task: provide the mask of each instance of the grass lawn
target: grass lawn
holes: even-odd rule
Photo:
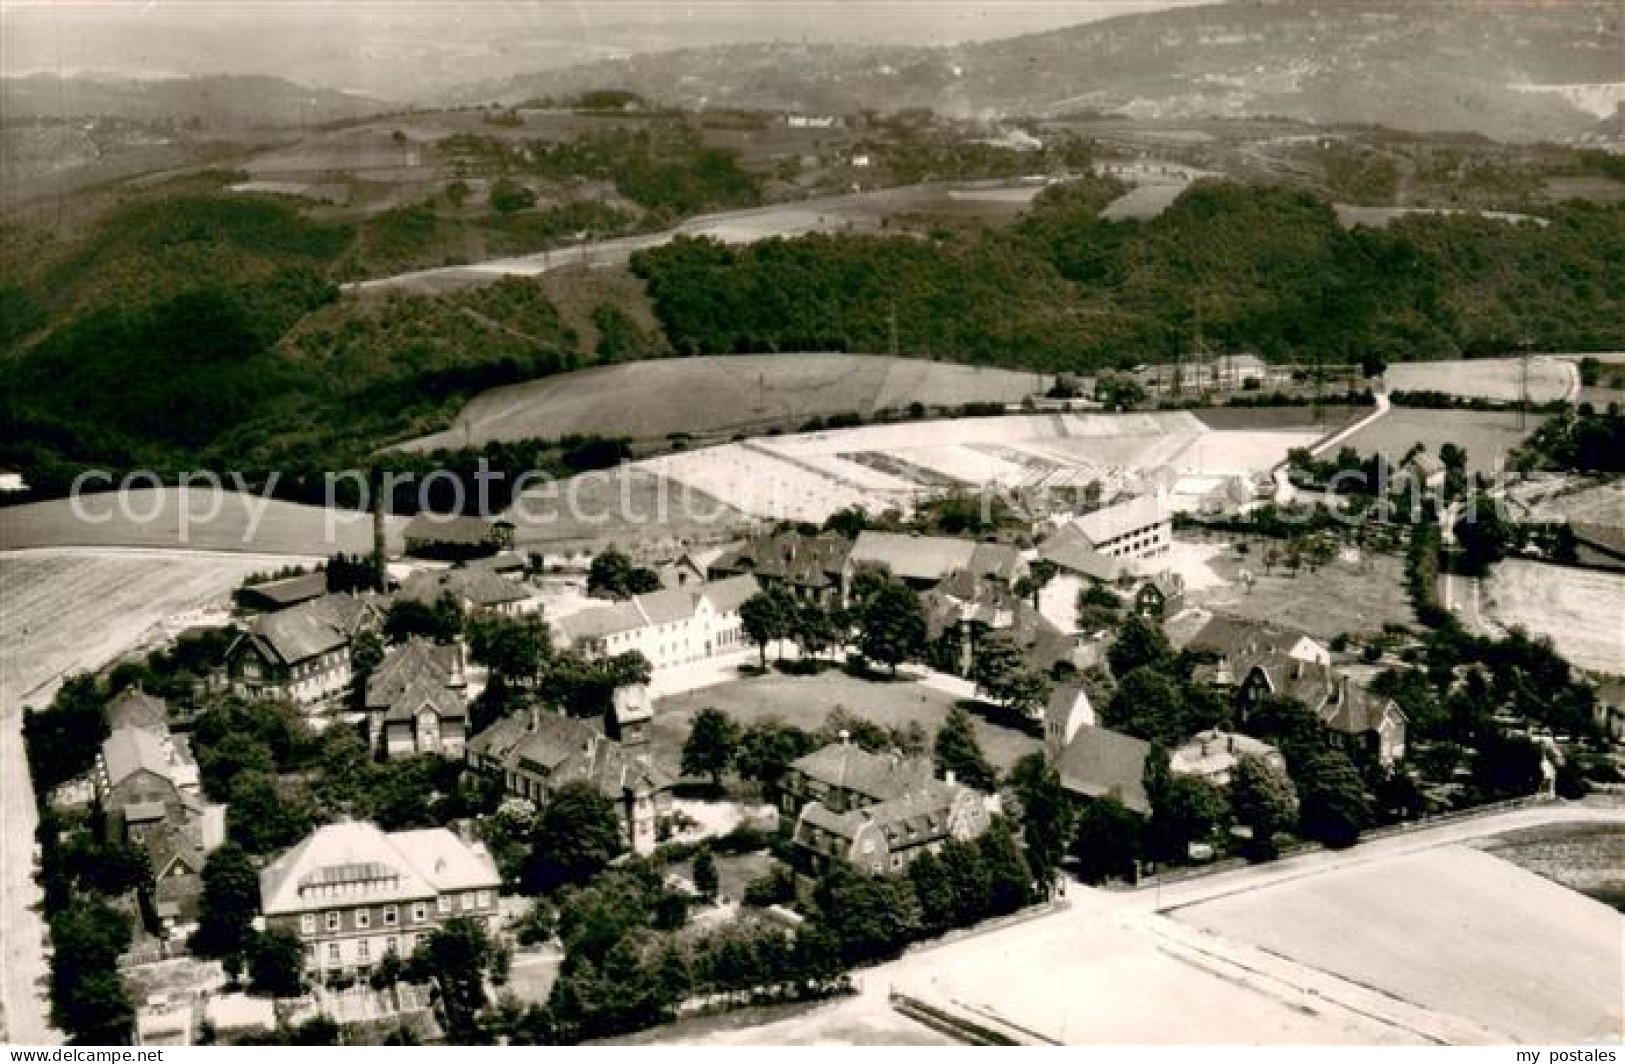
[[[1229,551],[1215,555],[1208,564],[1228,585],[1191,593],[1187,599],[1201,607],[1294,628],[1325,640],[1342,633],[1375,632],[1387,623],[1410,624],[1416,623],[1404,586],[1403,560],[1395,555],[1361,551],[1357,564],[1337,559],[1313,572],[1306,566],[1295,576],[1278,564],[1272,573],[1265,573],[1262,557],[1267,542],[1251,541],[1251,553],[1239,559]],[[1239,572],[1245,568],[1254,573],[1255,581],[1250,591],[1239,583]]]
[[[752,882],[764,876],[779,863],[769,852],[762,851],[757,853],[734,855],[714,855],[718,874],[720,895],[726,901],[739,901],[743,898],[746,887]],[[683,861],[668,866],[665,870],[693,883],[692,861]]]
[[[681,760],[681,749],[697,712],[708,705],[723,710],[744,727],[772,717],[811,731],[820,727],[829,713],[839,707],[888,729],[918,722],[933,736],[957,701],[954,696],[916,682],[867,681],[833,669],[814,676],[792,676],[770,673],[657,700],[651,752],[657,763],[676,773]],[[974,717],[978,738],[987,757],[1000,771],[1007,771],[1019,758],[1040,748],[1039,739],[1021,731]]]

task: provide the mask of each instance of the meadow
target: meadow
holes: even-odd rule
[[[1487,611],[1504,626],[1521,626],[1533,635],[1550,638],[1558,652],[1580,668],[1625,675],[1625,631],[1620,622],[1621,603],[1625,601],[1625,574],[1572,568],[1516,559],[1498,563],[1487,582]]]
[[[1445,410],[1397,407],[1352,434],[1343,443],[1364,455],[1381,452],[1391,463],[1399,461],[1414,444],[1421,443],[1434,455],[1444,443],[1454,443],[1466,449],[1468,473],[1489,473],[1505,465],[1509,453],[1538,427],[1543,419],[1537,415],[1529,417],[1528,428],[1519,428],[1519,415],[1512,411]]]

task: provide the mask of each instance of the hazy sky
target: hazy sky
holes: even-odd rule
[[[312,84],[411,98],[450,84],[478,81],[637,51],[770,39],[934,45],[1030,33],[1127,13],[1161,9],[1204,0],[710,0],[706,2],[651,2],[647,0],[508,0],[406,0],[312,3],[301,0],[153,0],[147,3],[50,0],[22,3],[0,0],[0,63],[6,74],[95,70],[141,75],[219,73],[277,74]]]

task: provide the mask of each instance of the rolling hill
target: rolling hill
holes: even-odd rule
[[[1621,18],[1614,5],[1587,0],[1558,4],[1483,4],[1460,0],[1416,4],[1374,0],[1328,5],[1299,0],[1234,0],[1229,3],[1126,16],[1023,37],[935,48],[856,47],[819,44],[743,44],[633,56],[471,87],[456,94],[466,100],[562,97],[593,88],[627,88],[651,99],[684,106],[743,106],[808,110],[899,110],[917,107],[970,116],[1112,113],[1144,118],[1279,116],[1324,123],[1370,123],[1411,130],[1473,132],[1505,140],[1555,139],[1595,131],[1603,121],[1561,93],[1528,91],[1530,87],[1618,82]]]

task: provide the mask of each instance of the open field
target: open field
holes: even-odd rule
[[[771,717],[810,731],[820,727],[830,712],[839,707],[884,727],[902,727],[917,721],[932,737],[956,701],[953,696],[920,683],[908,681],[887,682],[865,681],[833,669],[814,676],[790,676],[775,674],[747,678],[657,700],[651,752],[658,763],[675,772],[694,716],[701,708],[714,707],[726,712],[744,727]],[[1005,772],[1021,757],[1040,749],[1037,737],[987,721],[972,714],[978,738],[991,764]]]
[[[612,544],[624,549],[650,550],[722,541],[737,536],[749,521],[743,514],[704,493],[703,486],[679,483],[632,466],[580,475],[528,492],[503,514],[515,524],[515,548],[545,552],[590,549]]]
[[[1496,565],[1487,583],[1485,608],[1503,627],[1520,626],[1533,635],[1549,637],[1560,654],[1579,667],[1614,674],[1625,674],[1625,628],[1621,624],[1621,604],[1625,602],[1625,574],[1573,568],[1523,560],[1507,560]]]
[[[969,402],[1012,403],[1048,387],[1047,376],[884,356],[837,354],[714,356],[646,361],[595,368],[494,390],[476,397],[460,413],[455,428],[402,445],[410,450],[582,433],[660,440],[675,432],[699,436],[798,426],[813,418],[853,412],[869,417],[879,410],[906,407],[915,401],[926,406],[956,406]]]
[[[1253,474],[1276,465],[1292,449],[1318,440],[1319,430],[1303,428],[1213,430],[1185,411],[1141,414],[1065,413],[960,419],[870,426],[771,437],[672,454],[639,463],[653,473],[693,486],[742,512],[767,517],[820,521],[839,508],[859,506],[872,511],[909,507],[923,494],[953,483],[971,489],[1042,489],[1099,482],[1105,495],[1150,490],[1149,474],[1161,473]]]
[[[1458,396],[1515,402],[1521,395],[1521,361],[1514,358],[1397,363],[1388,367],[1384,379],[1391,391],[1435,391]],[[1529,397],[1534,403],[1574,398],[1578,384],[1577,368],[1569,362],[1547,356],[1537,356],[1529,359],[1528,372]]]
[[[1625,1023],[1621,925],[1617,911],[1476,849],[1451,845],[1378,863],[1363,864],[1173,910],[1180,921],[1401,999],[1406,1002],[1481,1025],[1488,1033],[1519,1042],[1562,1043],[1618,1040]]]
[[[1506,411],[1437,410],[1394,406],[1389,412],[1352,434],[1343,442],[1362,454],[1381,453],[1392,462],[1398,462],[1415,443],[1421,443],[1434,455],[1443,444],[1453,442],[1466,449],[1468,473],[1491,472],[1505,461],[1511,450],[1538,427],[1543,419],[1538,415],[1529,417],[1528,429],[1519,429],[1517,412]]]
[[[1385,623],[1414,624],[1414,616],[1405,590],[1403,559],[1392,555],[1362,551],[1358,563],[1336,559],[1313,572],[1305,565],[1294,577],[1279,563],[1266,573],[1262,553],[1271,545],[1269,540],[1252,540],[1248,555],[1238,557],[1231,551],[1217,552],[1202,560],[1209,570],[1227,583],[1201,589],[1200,583],[1189,583],[1188,603],[1213,610],[1296,628],[1325,640],[1340,634],[1379,631]],[[1240,583],[1241,570],[1251,571],[1255,580],[1250,590]]]
[[[1509,489],[1509,499],[1528,510],[1528,518],[1541,521],[1564,520],[1575,523],[1625,526],[1625,479],[1598,481],[1585,478],[1567,478],[1567,482],[1535,482],[1528,485],[1515,485]]]
[[[77,514],[72,499],[52,500],[0,509],[0,551],[42,547],[139,547],[276,554],[327,555],[340,551],[365,553],[372,549],[372,523],[370,514],[336,511],[236,492],[145,488],[124,493],[81,497]],[[401,550],[400,533],[407,519],[388,517],[386,537],[392,550]]]

